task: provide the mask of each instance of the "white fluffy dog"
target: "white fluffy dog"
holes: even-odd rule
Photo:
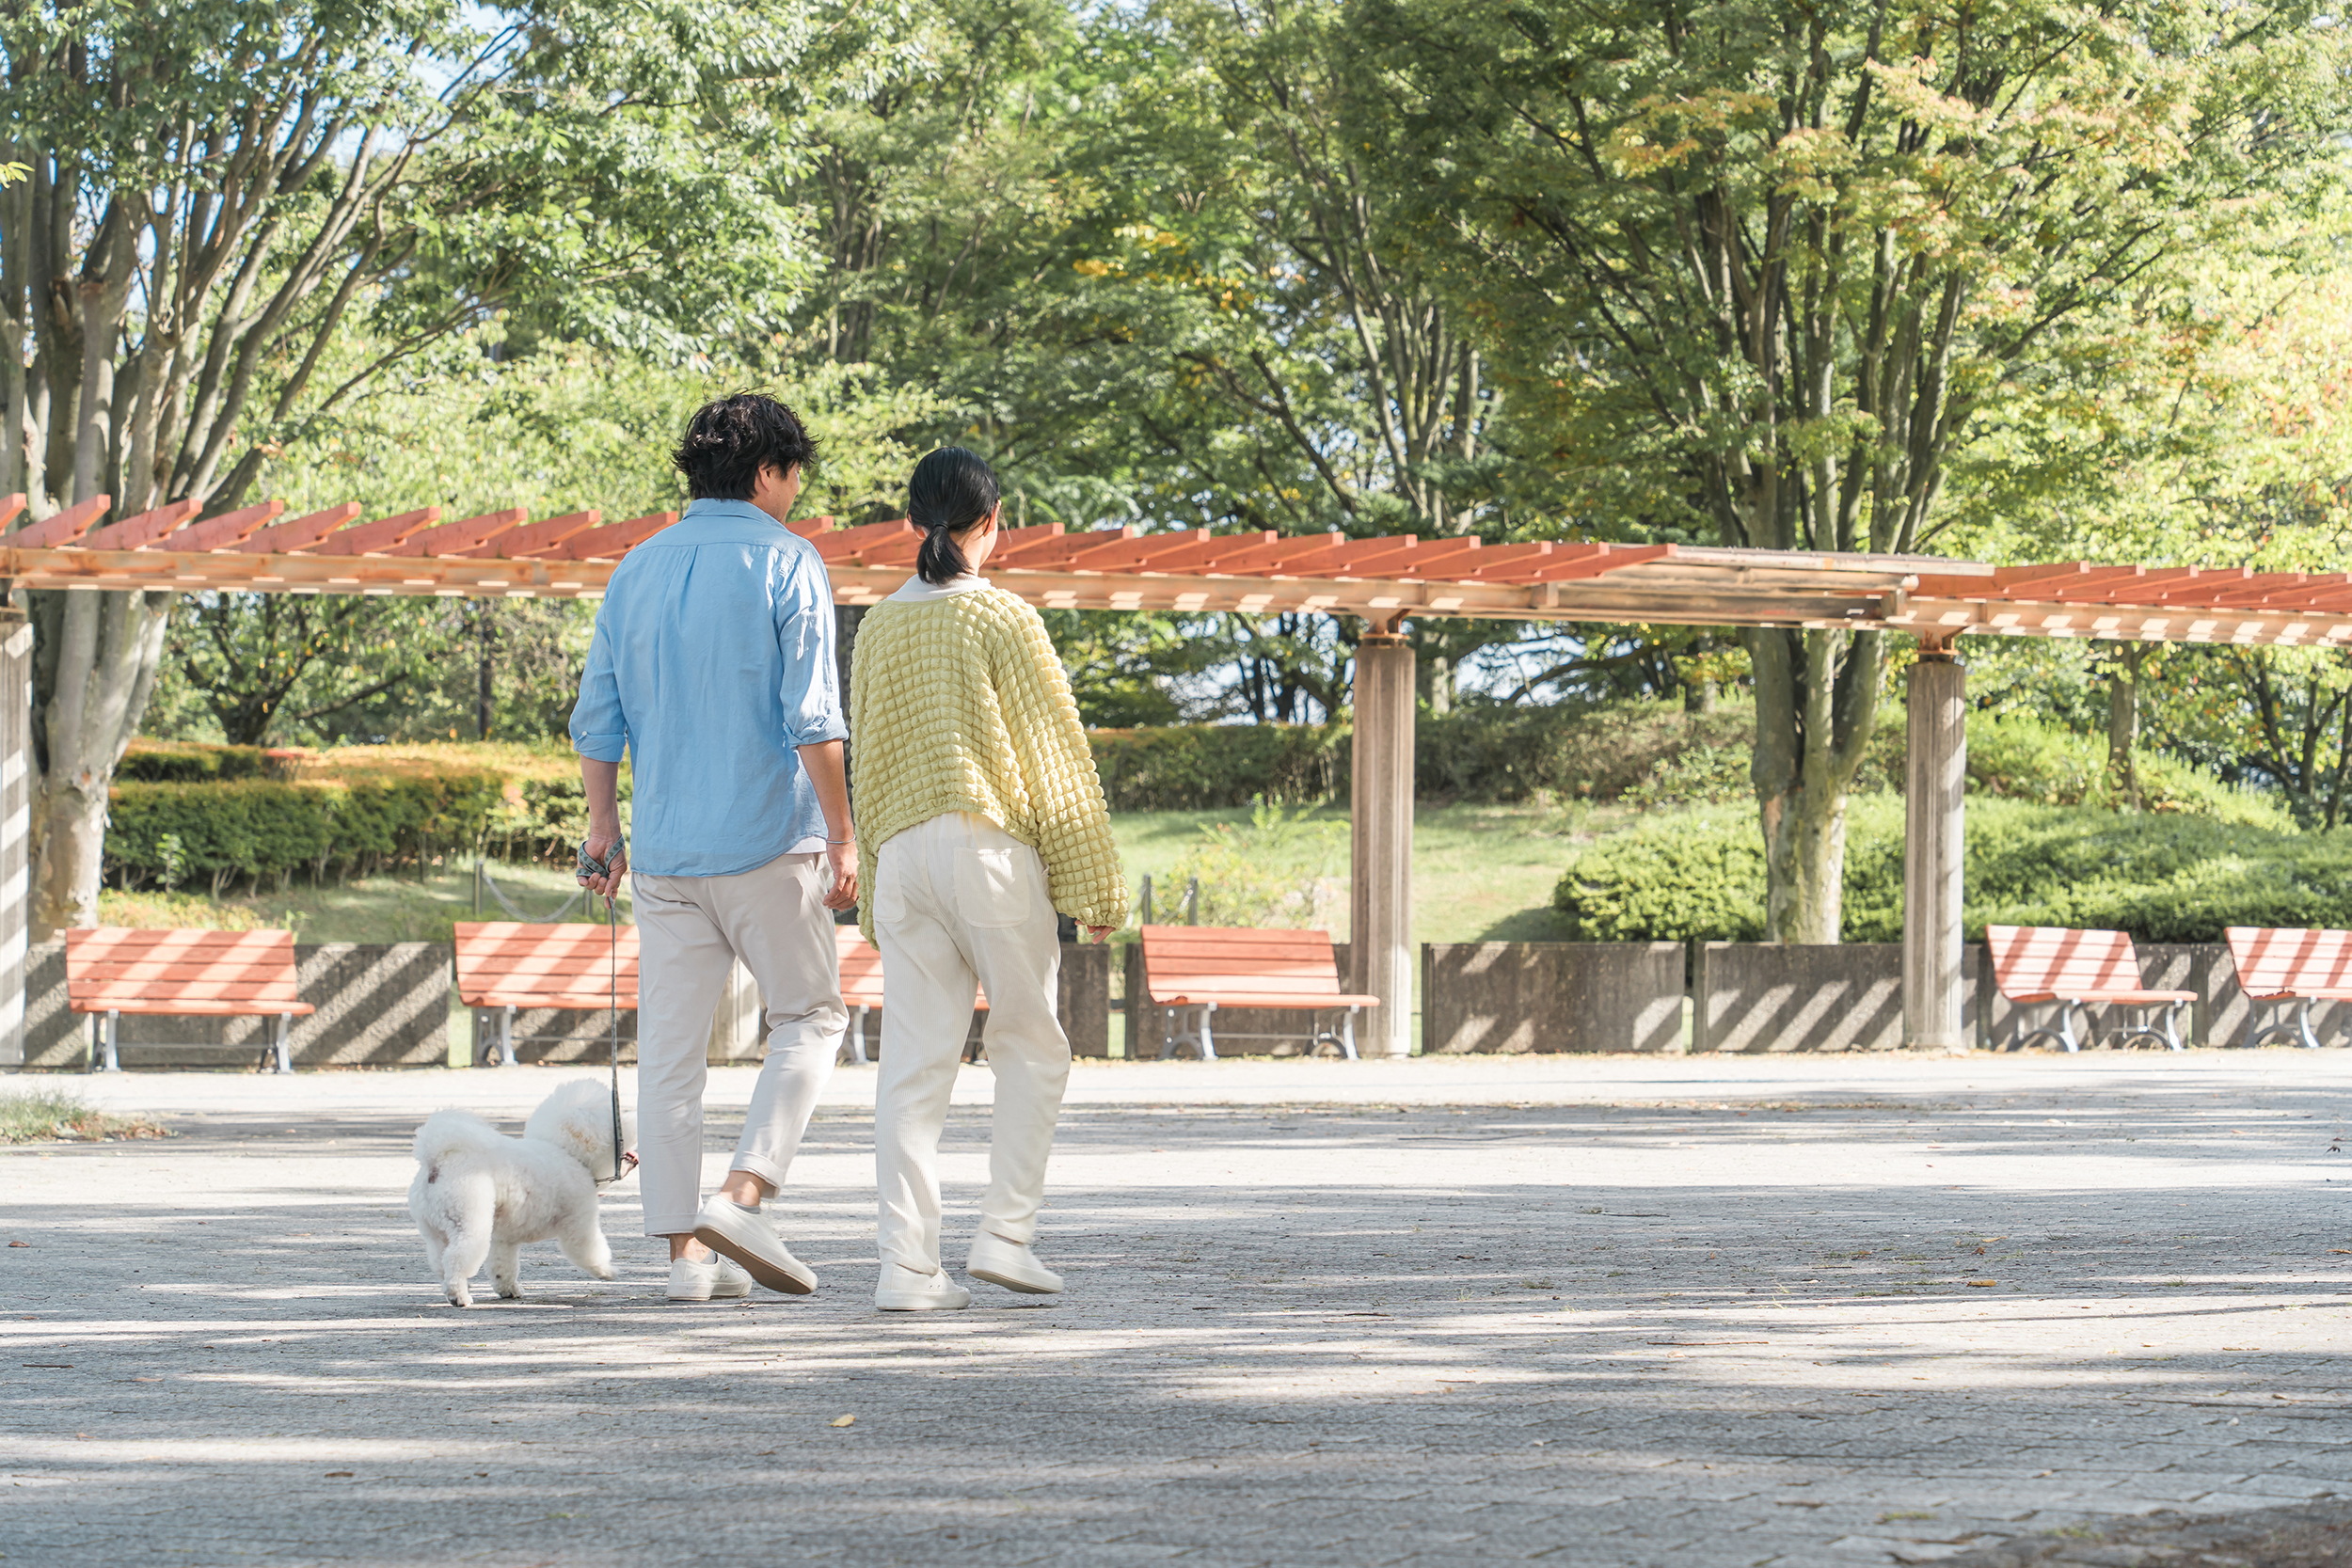
[[[565,1256],[596,1278],[613,1278],[611,1250],[600,1230],[596,1180],[613,1169],[612,1095],[604,1083],[580,1078],[560,1085],[530,1116],[521,1138],[506,1137],[473,1113],[454,1109],[437,1112],[421,1126],[413,1148],[419,1169],[409,1190],[409,1208],[424,1243],[428,1259],[454,1307],[471,1306],[469,1282],[486,1259],[500,1297],[519,1296],[518,1253],[522,1244],[553,1238]],[[633,1142],[633,1128],[624,1125],[624,1140]],[[625,1167],[634,1163],[634,1153],[624,1153]]]

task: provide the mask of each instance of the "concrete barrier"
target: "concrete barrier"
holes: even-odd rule
[[[1901,1006],[1901,946],[1898,943],[1801,944],[1709,942],[1698,945],[1692,967],[1692,1051],[1756,1053],[1876,1051],[1901,1049],[1904,1043]],[[1974,1038],[1983,1006],[1975,982],[1983,966],[1982,946],[1971,945],[1964,953],[1963,1035]]]
[[[1677,1051],[1681,1046],[1685,947],[1679,943],[1561,943],[1493,942],[1422,945],[1422,1002],[1423,1054]]]
[[[445,1060],[453,954],[447,943],[405,942],[387,944],[296,944],[298,995],[317,1010],[294,1021],[289,1046],[295,1067],[437,1065]],[[120,1054],[124,1068],[254,1068],[275,1024],[268,1018],[125,1017],[120,1022]],[[90,1020],[69,1009],[62,942],[34,945],[27,964],[26,1067],[76,1069],[87,1062]]]

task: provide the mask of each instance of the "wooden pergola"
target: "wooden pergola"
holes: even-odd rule
[[[1410,1052],[1414,659],[1401,623],[1429,617],[1882,630],[1917,637],[1922,653],[1910,673],[1904,994],[1906,1040],[1916,1046],[1963,1050],[1961,917],[1965,677],[1951,650],[1959,637],[1990,635],[2297,646],[2352,646],[2352,576],[2066,563],[2009,568],[1934,558],[1577,542],[1485,546],[1474,540],[1117,531],[1066,532],[1058,525],[1009,531],[989,565],[990,580],[1042,609],[1257,613],[1311,611],[1362,619],[1354,686],[1353,989],[1385,999],[1367,1033],[1371,1055]],[[677,519],[670,513],[607,523],[594,511],[531,521],[519,508],[445,522],[437,507],[362,522],[356,503],[288,519],[275,501],[200,520],[186,501],[111,522],[103,495],[0,536],[0,578],[20,588],[573,598],[601,594],[617,561]],[[0,753],[0,1036],[22,1034],[25,922],[30,632],[20,616],[1,630]],[[843,528],[820,516],[789,525],[819,550],[840,606],[871,606],[911,574],[921,533],[903,520]],[[0,498],[0,530],[24,510],[20,496]]]

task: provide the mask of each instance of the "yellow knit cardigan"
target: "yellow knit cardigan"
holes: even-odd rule
[[[1037,610],[1002,589],[985,588],[927,602],[883,602],[869,609],[858,626],[852,656],[850,721],[855,823],[860,848],[860,926],[870,942],[879,851],[894,835],[946,812],[975,813],[1041,852],[1055,909],[1085,926],[1117,927],[1126,921],[1126,888],[1093,759],[1062,667]]]

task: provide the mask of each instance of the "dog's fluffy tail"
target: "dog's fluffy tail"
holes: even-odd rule
[[[496,1153],[510,1141],[481,1117],[465,1110],[450,1109],[434,1113],[421,1125],[414,1143],[414,1154],[419,1165],[433,1167],[453,1155],[464,1153]]]

